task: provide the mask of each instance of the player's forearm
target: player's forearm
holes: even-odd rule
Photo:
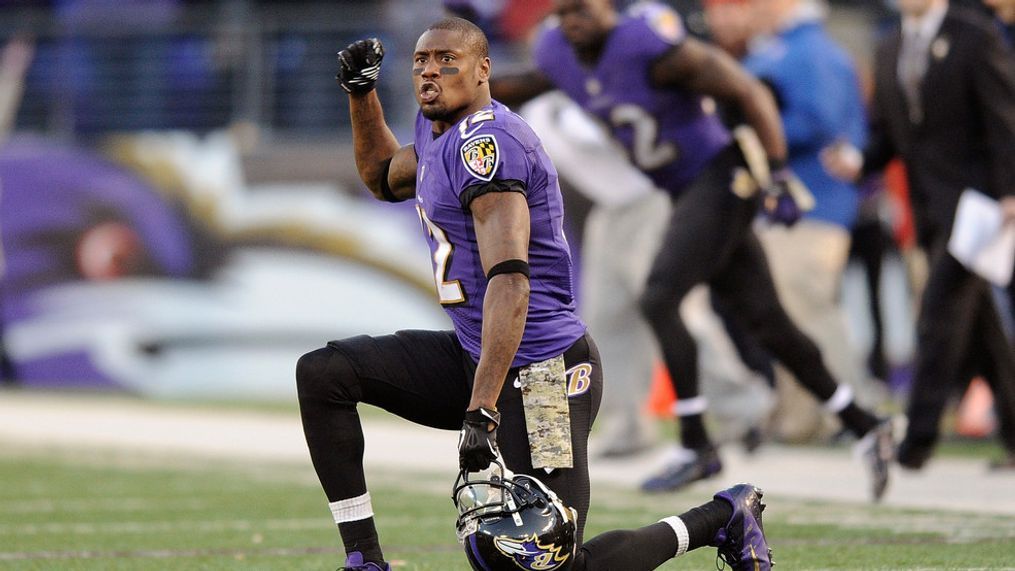
[[[495,409],[500,392],[521,341],[527,315],[530,286],[527,276],[516,273],[497,274],[490,280],[484,300],[481,356],[477,367],[474,386],[468,410],[473,410],[479,407]]]
[[[758,80],[752,76],[723,51],[693,38],[687,38],[676,48],[653,65],[650,71],[652,83],[658,87],[676,87],[693,91],[737,106],[744,119],[756,132],[769,158],[783,162],[787,157],[787,147],[777,104],[771,92]]]
[[[21,101],[25,85],[25,77],[34,55],[34,42],[27,37],[15,36],[0,51],[0,143],[5,138],[14,125],[18,107]]]
[[[24,84],[21,77],[0,70],[0,141],[6,138],[7,134],[12,128],[22,96]]]
[[[387,171],[387,165],[400,146],[397,140],[385,121],[381,104],[374,90],[362,95],[350,95],[349,99],[353,136],[355,160],[360,177],[373,194],[378,198],[382,197],[383,177]]]
[[[770,160],[783,161],[787,160],[787,143],[777,105],[774,98],[768,89],[759,81],[749,78],[737,93],[737,99],[744,118],[749,125],[754,128]]]

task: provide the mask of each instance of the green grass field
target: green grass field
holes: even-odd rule
[[[119,569],[335,569],[344,557],[322,494],[310,466],[273,464],[263,465],[106,452],[32,451],[0,445],[0,569],[114,570]],[[1015,516],[991,516],[973,513],[912,511],[862,505],[809,503],[769,496],[765,521],[778,569],[1012,569],[1015,558]],[[370,473],[371,489],[385,551],[399,569],[440,570],[468,569],[454,537],[454,514],[449,498],[450,479],[427,475],[400,478],[388,473]],[[701,503],[701,492],[647,498],[630,492],[595,488],[589,536],[608,529],[641,525]],[[706,547],[667,565],[664,569],[713,569],[716,550]]]

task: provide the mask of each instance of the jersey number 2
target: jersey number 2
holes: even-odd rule
[[[668,164],[675,160],[678,156],[677,147],[672,143],[658,141],[658,125],[654,118],[639,106],[628,104],[622,104],[611,109],[610,120],[615,127],[631,126],[633,141],[631,152],[633,162],[641,169],[645,171],[652,171]]]
[[[424,226],[424,230],[438,243],[433,254],[435,283],[440,303],[444,305],[457,304],[465,301],[464,293],[459,280],[448,281],[447,277],[451,256],[454,250],[453,246],[442,229],[429,220],[422,208],[417,204],[416,209]]]

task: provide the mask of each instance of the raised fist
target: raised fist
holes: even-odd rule
[[[364,94],[374,89],[384,54],[383,46],[377,38],[371,38],[354,42],[338,53],[339,72],[336,78],[344,90],[351,94]]]

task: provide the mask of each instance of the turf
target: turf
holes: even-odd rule
[[[0,444],[0,569],[120,570],[177,569],[334,569],[343,559],[338,538],[312,470],[306,465],[257,465],[105,452],[31,451]],[[779,569],[1010,569],[1015,551],[1015,516],[993,516],[971,513],[913,511],[863,505],[811,503],[776,497],[768,499],[765,523]],[[369,474],[379,528],[388,555],[401,570],[467,570],[454,536],[452,508],[449,499],[450,476]],[[703,500],[700,492],[648,498],[624,491],[596,488],[588,536],[613,528],[634,527],[689,508]],[[664,569],[714,569],[715,550],[706,547],[667,565]]]

